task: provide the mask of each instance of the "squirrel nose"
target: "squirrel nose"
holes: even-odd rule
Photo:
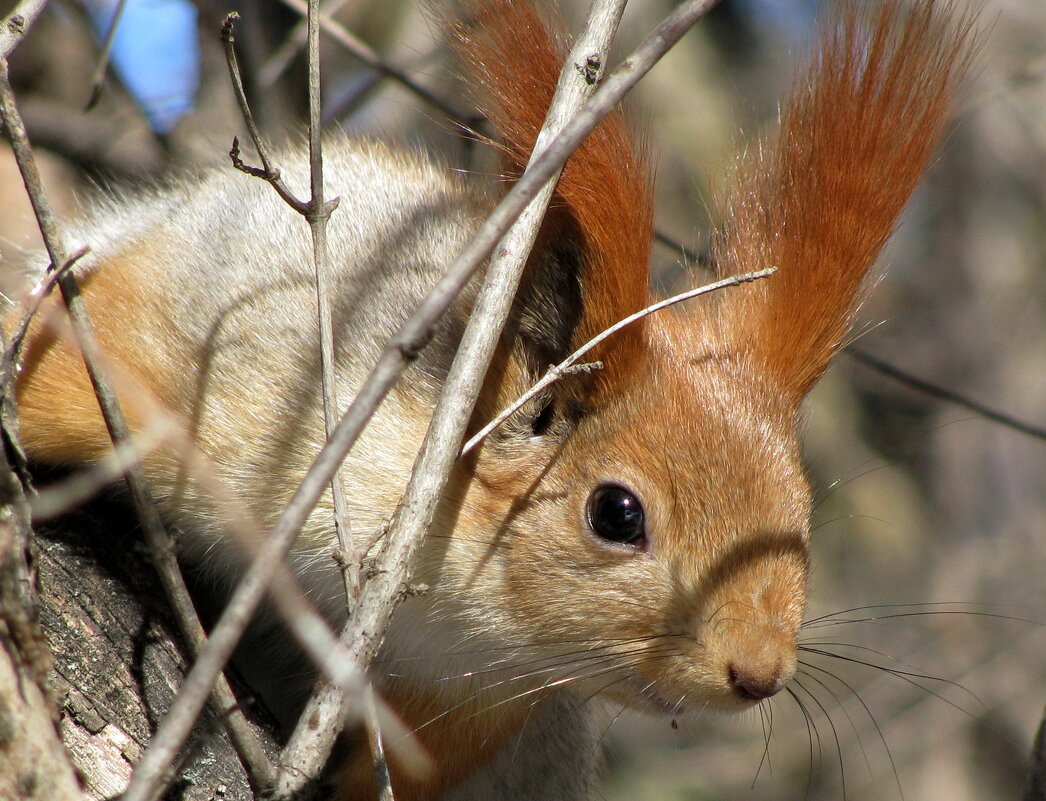
[[[730,686],[738,697],[746,701],[760,701],[776,694],[785,686],[786,680],[782,673],[778,662],[772,668],[759,670],[759,667],[743,666],[732,664],[728,667],[728,678]]]

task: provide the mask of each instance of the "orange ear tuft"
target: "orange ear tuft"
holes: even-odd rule
[[[892,231],[941,134],[953,95],[971,60],[973,15],[955,15],[950,3],[922,0],[906,12],[899,0],[885,0],[873,10],[850,2],[824,35],[820,52],[798,81],[775,136],[763,140],[738,162],[739,179],[725,202],[725,220],[715,247],[715,260],[724,274],[776,266],[780,272],[724,299],[722,311],[726,332],[742,351],[752,353],[796,400],[801,399],[821,374],[846,334],[863,280]]]
[[[582,306],[570,339],[571,345],[578,346],[622,318],[644,307],[649,300],[648,266],[652,229],[652,188],[647,158],[632,140],[620,112],[610,115],[581,145],[565,166],[536,251],[567,244],[576,251],[566,261],[578,261]],[[477,102],[501,135],[506,172],[517,177],[524,169],[544,119],[567,54],[567,48],[551,34],[531,3],[517,0],[478,0],[464,4],[471,17],[456,28],[458,50],[482,88]],[[615,364],[628,363],[632,348],[641,347],[641,325],[610,340]],[[543,258],[539,251],[531,260]]]

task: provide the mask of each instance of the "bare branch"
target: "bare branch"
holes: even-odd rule
[[[309,153],[311,198],[306,204],[295,198],[283,186],[278,169],[273,167],[256,127],[242,86],[234,48],[233,24],[239,15],[228,14],[220,36],[225,44],[227,61],[240,107],[263,164],[263,170],[249,169],[243,170],[268,181],[292,208],[304,216],[309,226],[312,240],[321,369],[321,386],[325,436],[330,439],[339,414],[334,364],[335,358],[327,241],[327,223],[339,200],[324,201],[322,145],[322,115],[319,40],[319,0],[308,0],[307,26],[308,60]],[[352,543],[350,522],[342,474],[336,471],[331,482],[334,511],[334,527],[338,545],[333,555],[342,577],[348,616],[352,611],[359,596],[359,569],[358,558]],[[230,155],[238,168],[245,169],[238,162],[235,143]],[[383,760],[382,751],[378,748],[372,752],[376,760]],[[371,721],[375,736],[379,737],[376,718]],[[390,788],[378,788],[381,793],[392,793]],[[343,698],[343,688],[338,688],[338,695]],[[304,719],[299,726],[309,725]],[[375,774],[387,774],[387,769]]]
[[[48,0],[22,0],[0,23],[0,59],[7,59],[24,37],[46,4]]]
[[[471,120],[440,98],[418,83],[404,71],[385,62],[378,53],[335,20],[329,17],[326,11],[318,16],[323,30],[353,55],[373,69],[405,86],[419,98],[451,119],[464,127],[469,127]],[[307,14],[308,6],[305,0],[282,0],[283,3],[303,16]]]
[[[177,756],[203,708],[213,680],[229,659],[258,602],[251,592],[260,586],[246,580],[240,584],[223,612],[223,620],[232,620],[234,624],[221,629],[216,627],[199,655],[136,769],[123,797],[124,801],[158,798],[172,777],[167,770]],[[323,618],[309,603],[286,564],[281,560],[276,562],[268,587],[261,585],[261,591],[269,590],[289,630],[317,666],[342,691],[361,700],[367,687],[365,679]],[[213,496],[226,530],[248,548],[259,541],[262,529],[229,493],[208,456],[199,449],[188,434],[189,425],[146,395],[143,399],[150,407],[148,415],[158,434],[176,439],[184,468]],[[399,756],[408,763],[424,761],[409,732],[388,707],[376,699],[377,714],[382,726],[396,736]],[[115,370],[126,392],[134,379]]]
[[[84,246],[71,256],[57,269],[50,271],[30,293],[30,300],[8,346],[4,349],[5,367],[17,364],[20,358],[21,349],[27,335],[31,323],[43,303],[57,285],[62,276],[71,269],[90,251]]]
[[[284,201],[299,214],[307,215],[308,211],[306,203],[295,197],[282,181],[279,169],[272,166],[268,150],[257,127],[245,93],[235,50],[234,23],[240,19],[238,12],[231,12],[225,18],[221,32],[221,39],[224,45],[227,63],[237,101],[253,144],[262,162],[262,168],[250,167],[241,160],[238,139],[234,137],[229,156],[235,168],[251,176],[261,178],[270,183]]]
[[[953,390],[938,385],[910,373],[854,345],[845,347],[844,352],[866,367],[923,393],[970,410],[987,419],[1032,437],[1046,440],[1046,427],[1019,419],[1008,413],[992,408]]]

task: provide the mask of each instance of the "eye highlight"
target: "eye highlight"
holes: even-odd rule
[[[589,526],[596,535],[608,541],[641,549],[645,548],[647,543],[644,508],[638,497],[631,491],[617,484],[604,484],[599,486],[590,494],[587,504],[587,515]]]

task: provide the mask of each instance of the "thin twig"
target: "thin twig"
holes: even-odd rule
[[[844,349],[847,354],[863,365],[910,387],[931,396],[966,408],[992,421],[1006,426],[1027,435],[1041,439],[1046,439],[1046,428],[1017,418],[1010,414],[987,406],[960,393],[933,383],[905,371],[851,344]]]
[[[0,23],[0,59],[7,59],[24,37],[46,4],[48,0],[22,0]]]
[[[85,111],[92,110],[101,97],[104,81],[117,31],[118,25],[126,5],[126,0],[118,0],[103,45],[98,61],[90,81],[91,88],[89,98],[85,106]]]
[[[310,177],[311,195],[306,216],[312,237],[321,361],[321,378],[325,433],[327,439],[332,435],[338,416],[337,388],[334,367],[335,357],[327,240],[327,224],[340,199],[324,200],[322,145],[322,116],[320,82],[319,27],[318,0],[309,0],[308,29],[308,68]],[[339,566],[345,590],[347,613],[351,613],[359,594],[359,574],[357,557],[351,541],[351,529],[342,475],[340,471],[333,477],[332,486],[335,530],[339,548],[335,559]]]
[[[908,372],[885,360],[853,345],[844,347],[843,351],[863,365],[907,386],[931,396],[960,406],[976,413],[991,421],[1036,438],[1046,439],[1046,427],[1022,420],[1007,412],[990,407],[953,390],[941,386]],[[687,263],[708,269],[712,267],[709,256],[705,253],[696,251],[661,231],[655,231],[655,240],[664,245],[681,252]]]
[[[688,0],[677,7],[604,82],[600,88],[500,202],[473,239],[401,328],[391,337],[375,365],[275,524],[251,561],[211,634],[209,650],[197,660],[184,682],[207,684],[220,672],[258,606],[292,542],[374,412],[402,374],[431,339],[439,319],[540,186],[566,161],[567,157],[653,65],[702,16],[715,4],[715,0]],[[361,635],[351,651],[352,658],[376,648],[377,643],[369,631]],[[182,722],[179,734],[183,743],[192,727]]]
[[[326,202],[323,197],[322,143],[322,108],[320,91],[318,17],[316,0],[309,0],[311,10],[306,19],[309,63],[309,134],[311,199],[305,202],[294,196],[282,182],[280,170],[272,164],[267,148],[257,128],[244,91],[234,45],[233,26],[239,15],[234,12],[227,15],[221,33],[226,53],[226,58],[238,103],[254,145],[263,163],[262,169],[245,166],[239,158],[238,142],[235,138],[229,155],[235,167],[248,174],[268,181],[287,204],[307,220],[312,238],[320,346],[322,395],[326,438],[331,436],[338,414],[338,408],[334,368],[333,326],[328,281],[328,263],[326,229],[329,218],[338,205],[338,197]],[[359,574],[356,556],[351,541],[351,531],[343,482],[339,472],[332,481],[335,529],[339,546],[333,557],[338,564],[345,586],[346,602],[350,610],[358,596]]]
[[[319,15],[320,24],[324,32],[331,36],[350,53],[371,68],[409,88],[416,96],[460,125],[468,127],[471,119],[419,84],[404,71],[385,62],[378,53],[339,23],[324,12]],[[305,0],[281,0],[284,4],[304,16],[308,13],[308,6]]]
[[[122,442],[115,446],[112,451],[96,463],[46,487],[38,488],[30,502],[33,519],[37,523],[61,516],[70,510],[89,501],[126,474],[129,467],[159,448],[175,439],[175,431],[168,419],[150,419],[129,442]]]
[[[322,145],[322,114],[319,41],[319,0],[308,0],[307,28],[308,58],[309,155],[311,198],[303,203],[281,186],[279,169],[273,166],[253,120],[253,116],[243,90],[234,48],[233,26],[236,16],[228,15],[222,30],[228,64],[241,110],[263,163],[263,171],[248,170],[252,174],[269,181],[289,206],[304,217],[309,226],[312,242],[320,352],[322,403],[326,438],[331,438],[338,416],[337,386],[334,367],[335,357],[327,242],[327,223],[339,200],[324,201]],[[342,474],[339,470],[334,474],[331,484],[334,512],[334,528],[338,545],[332,556],[342,577],[347,616],[351,615],[359,595],[359,560],[352,543],[349,513]],[[373,751],[374,759],[383,759],[383,751]],[[389,772],[376,765],[376,775]],[[281,757],[281,764],[294,764]],[[387,789],[379,787],[379,793]]]
[[[337,389],[334,366],[335,357],[327,242],[327,223],[339,200],[324,202],[322,147],[322,119],[320,75],[319,31],[320,25],[319,0],[308,0],[307,22],[310,172],[311,198],[306,216],[312,236],[321,358],[322,391],[325,435],[328,440],[332,435],[338,418]],[[338,546],[334,557],[343,580],[347,617],[351,617],[360,596],[360,561],[352,542],[350,524],[342,472],[337,471],[331,484],[334,512],[334,525]],[[374,709],[373,691],[372,687],[362,700],[365,711],[370,713],[367,723],[370,747],[376,781],[383,780],[377,787],[379,797],[392,800],[392,791],[381,741],[381,732]],[[280,765],[296,764],[286,758],[286,748],[280,758]],[[312,725],[303,712],[298,725]],[[338,689],[338,697],[345,698],[345,693]]]
[[[234,167],[247,174],[268,181],[287,204],[304,217],[308,212],[307,204],[294,196],[283,182],[279,169],[273,167],[268,150],[254,120],[245,92],[238,64],[235,48],[234,25],[241,18],[238,12],[230,12],[225,18],[220,36],[224,46],[229,71],[237,101],[253,144],[262,163],[262,168],[249,167],[240,158],[238,138],[234,137],[229,155]]]
[[[390,775],[385,755],[375,702],[376,691],[372,685],[365,690],[363,701],[363,718],[372,759],[374,779],[377,791],[378,801],[394,801]]]
[[[549,386],[574,370],[581,357],[615,333],[642,318],[689,299],[730,287],[768,277],[777,271],[775,267],[763,270],[731,276],[716,282],[681,293],[651,305],[619,321],[588,341],[560,363],[549,369],[544,376],[525,393],[501,412],[470,439],[461,449],[460,456],[465,456],[488,435],[525,404]]]
[[[179,570],[173,543],[165,531],[139,462],[129,467],[126,478],[158,574],[170,600],[177,620],[191,652],[197,655],[206,638]],[[46,195],[11,88],[6,59],[0,58],[0,113],[28,193],[53,270],[68,262],[63,237]],[[94,335],[77,283],[71,271],[66,270],[56,279],[106,425],[115,446],[130,441],[130,432],[111,383],[102,368],[103,356],[101,347]],[[224,714],[231,740],[254,786],[267,784],[272,773],[272,766],[250,724],[238,709],[236,699],[224,676],[215,676],[213,700],[219,711]]]
[[[76,263],[87,255],[90,249],[85,246],[80,248],[57,269],[49,271],[43,278],[39,285],[32,290],[29,295],[31,301],[25,309],[21,320],[4,352],[4,356],[7,363],[13,365],[19,362],[22,348],[33,319],[39,311],[43,303],[51,294],[62,276],[74,267]]]
[[[124,801],[159,798],[173,777],[167,769],[176,759],[203,707],[215,676],[224,667],[258,603],[251,594],[259,586],[249,580],[240,583],[223,613],[223,620],[232,620],[232,624],[214,630],[179,690],[167,715],[162,719],[123,796]],[[268,588],[289,631],[323,675],[352,697],[361,697],[367,686],[365,680],[326,622],[305,597],[287,565],[282,560],[276,562]],[[140,399],[146,407],[144,415],[175,441],[182,463],[191,477],[208,491],[214,501],[224,528],[248,549],[261,539],[262,529],[226,487],[211,459],[199,449],[188,433],[192,429],[187,421],[170,412],[143,390]],[[426,758],[406,728],[391,709],[379,699],[374,699],[381,724],[396,740],[397,755],[407,764],[424,764]],[[123,393],[131,392],[136,386],[136,379],[114,366],[113,373]],[[246,592],[248,603],[242,602]]]

